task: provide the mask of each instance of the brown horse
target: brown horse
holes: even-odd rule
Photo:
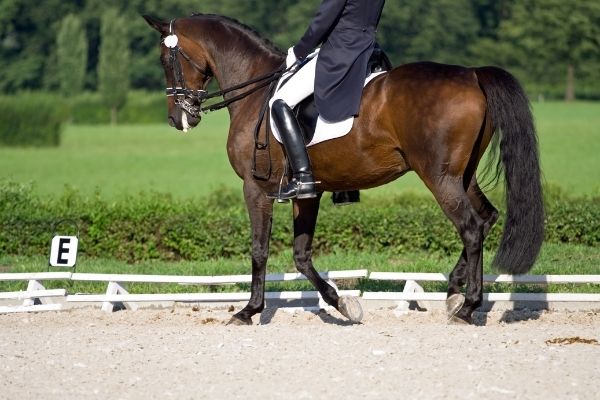
[[[502,239],[494,261],[496,267],[507,273],[526,273],[537,258],[543,239],[544,215],[536,135],[528,100],[517,80],[504,70],[494,67],[473,68],[425,62],[404,65],[374,79],[365,88],[359,114],[349,135],[310,147],[309,152],[319,192],[367,189],[388,183],[413,170],[432,192],[446,216],[453,222],[464,244],[464,249],[449,278],[447,306],[450,319],[471,324],[473,311],[481,305],[483,294],[483,241],[498,217],[498,212],[481,191],[476,178],[477,165],[491,141],[493,150],[499,148],[499,160],[494,169],[497,177],[504,169],[506,192],[507,212]],[[285,172],[285,156],[281,146],[273,145],[266,149],[255,145],[255,129],[269,90],[264,85],[253,83],[255,91],[244,95],[241,82],[256,82],[282,67],[284,54],[250,28],[227,17],[200,14],[167,22],[145,16],[146,21],[162,35],[161,58],[167,81],[169,123],[179,130],[198,125],[207,82],[214,76],[221,88],[234,88],[223,95],[231,118],[226,150],[232,167],[244,183],[244,193],[252,228],[252,273],[251,298],[248,304],[232,318],[232,323],[252,324],[251,317],[264,309],[265,275],[272,221],[273,203],[265,194],[276,191]],[[297,269],[306,276],[319,291],[325,301],[353,321],[359,321],[363,313],[357,301],[338,296],[335,289],[320,277],[313,266],[311,253],[320,197],[293,201],[294,259]],[[263,179],[256,179],[252,169],[259,148],[257,165],[264,168],[266,159],[270,159],[270,173]],[[169,48],[165,44],[165,38],[175,33],[179,42]],[[264,123],[258,136],[264,138],[268,134]],[[461,288],[466,285],[465,294],[461,294]]]

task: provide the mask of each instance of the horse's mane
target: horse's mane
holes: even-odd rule
[[[260,45],[270,51],[283,56],[283,53],[273,42],[268,39],[263,37],[260,33],[253,28],[233,18],[225,16],[214,14],[194,13],[191,17],[200,17],[209,19],[213,19],[238,28],[256,41]]]

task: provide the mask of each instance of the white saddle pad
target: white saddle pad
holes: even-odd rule
[[[341,137],[347,134],[352,128],[354,120],[354,116],[338,122],[329,122],[323,119],[319,115],[317,122],[313,138],[307,147],[329,140]],[[273,134],[277,141],[281,143],[280,135],[271,117],[270,123]],[[387,72],[387,71],[373,73],[366,77],[363,87],[367,85],[371,80],[378,76]],[[285,74],[280,80],[277,86],[277,91],[279,88],[282,80],[286,78]]]

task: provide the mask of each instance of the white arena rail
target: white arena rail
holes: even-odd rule
[[[104,311],[112,311],[117,304],[121,304],[130,309],[136,309],[139,302],[241,302],[250,300],[250,293],[174,293],[152,294],[129,294],[124,286],[129,283],[174,283],[184,285],[228,285],[251,282],[251,275],[209,276],[94,274],[63,272],[42,272],[38,273],[0,273],[0,281],[29,281],[25,291],[0,292],[0,301],[11,305],[0,307],[0,313],[57,310],[62,309],[62,304],[52,302],[58,300],[74,303],[101,303]],[[319,274],[336,288],[335,280],[368,278],[374,280],[405,281],[404,292],[363,292],[362,297],[366,300],[379,300],[396,301],[399,305],[398,311],[408,310],[409,302],[442,301],[446,300],[446,293],[424,291],[419,282],[446,282],[449,275],[438,273],[373,272],[369,275],[366,269],[359,270],[323,272]],[[484,301],[489,302],[509,301],[516,302],[542,302],[598,303],[600,308],[600,293],[484,293]],[[550,284],[600,284],[600,275],[484,275],[484,282],[545,285]],[[42,283],[49,280],[86,281],[107,282],[106,292],[101,294],[67,294],[65,289],[46,289]],[[266,300],[292,300],[319,299],[319,307],[303,307],[307,309],[327,308],[317,291],[288,291],[284,292],[266,292]],[[307,280],[301,273],[286,273],[284,274],[270,274],[265,277],[268,282],[283,282]],[[338,291],[340,295],[360,296],[360,290]]]
[[[112,311],[119,302],[127,308],[134,310],[138,307],[136,303],[143,302],[228,302],[246,301],[250,300],[250,293],[177,293],[155,294],[130,294],[124,285],[128,283],[176,283],[184,285],[224,285],[251,282],[251,275],[213,276],[182,276],[98,274],[73,273],[71,277],[72,281],[85,281],[108,282],[106,294],[75,294],[66,296],[67,302],[101,302],[103,311]],[[286,292],[266,292],[266,299],[294,300],[319,299],[319,307],[324,309],[327,305],[321,300],[319,293],[314,291],[306,291],[300,292],[288,291]],[[319,274],[337,289],[334,280],[347,279],[358,279],[367,277],[368,270],[352,270],[348,271],[332,271]],[[287,273],[283,274],[270,274],[266,276],[266,282],[278,282],[306,280],[305,276],[299,273]],[[360,290],[337,291],[341,295],[360,296]]]
[[[366,300],[385,300],[398,301],[398,311],[408,310],[409,302],[414,301],[418,302],[427,301],[446,301],[446,292],[425,292],[418,282],[448,282],[448,275],[440,273],[411,273],[389,272],[372,272],[369,276],[369,280],[405,281],[405,286],[403,292],[364,292],[362,297]],[[581,302],[600,303],[600,293],[484,293],[484,301],[491,302],[507,301],[518,302]],[[483,275],[484,283],[542,284],[600,284],[600,275],[522,275],[518,276],[508,275]],[[419,304],[420,307],[426,308],[423,304]]]
[[[40,272],[38,273],[0,273],[0,281],[28,281],[27,289],[25,291],[5,292],[0,292],[0,300],[23,300],[22,305],[0,306],[0,313],[25,312],[50,311],[58,310],[62,309],[62,304],[52,302],[52,298],[64,298],[66,291],[65,289],[53,289],[48,291],[41,282],[51,280],[71,280],[71,272]]]

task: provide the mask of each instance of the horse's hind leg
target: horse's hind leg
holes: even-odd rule
[[[269,251],[269,242],[271,233],[273,204],[273,200],[267,198],[252,180],[244,181],[244,195],[250,217],[252,234],[252,270],[251,297],[247,305],[239,312],[232,317],[229,323],[237,325],[251,325],[252,321],[251,317],[264,309],[264,300],[266,267]]]
[[[350,320],[354,322],[359,322],[362,318],[362,309],[357,299],[350,297],[339,297],[336,290],[323,279],[314,268],[312,261],[312,243],[315,230],[319,207],[320,195],[316,198],[299,200],[293,202],[294,224],[294,259],[296,267],[318,290],[326,303],[334,307]]]
[[[484,221],[483,234],[485,239],[493,226],[497,221],[499,216],[498,211],[481,190],[475,176],[471,180],[467,193],[474,207],[479,215]]]
[[[475,176],[473,176],[467,190],[467,194],[473,206],[484,223],[483,230],[483,239],[485,240],[489,232],[498,219],[498,211],[487,198],[481,190]],[[467,264],[465,255],[467,250],[463,249],[462,253],[455,267],[451,273],[449,278],[448,291],[448,298],[454,299],[449,306],[449,313],[458,311],[453,309],[460,304],[462,299],[453,295],[459,295],[461,291],[461,287],[465,285],[467,273],[466,268]]]
[[[463,186],[461,177],[444,176],[434,185],[430,188],[444,212],[454,224],[464,245],[461,261],[464,257],[464,267],[460,268],[464,275],[455,274],[455,280],[465,282],[467,286],[464,302],[453,304],[452,299],[448,298],[449,303],[454,309],[450,310],[450,317],[461,320],[468,323],[472,322],[472,312],[481,305],[483,297],[483,256],[484,220],[479,216]]]

